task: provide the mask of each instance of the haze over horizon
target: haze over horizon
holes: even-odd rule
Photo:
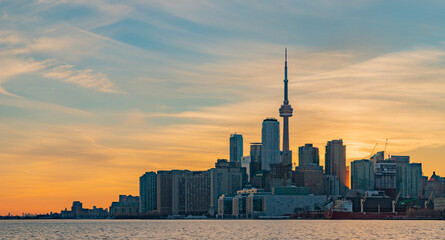
[[[261,121],[268,116],[281,121],[278,110],[283,101],[284,47],[288,48],[289,99],[293,109],[293,116],[290,120],[290,146],[294,163],[298,163],[298,147],[310,142],[320,149],[320,161],[324,166],[324,149],[327,141],[342,138],[347,148],[347,165],[353,160],[368,158],[377,142],[376,152],[382,150],[388,138],[387,154],[411,156],[411,162],[422,162],[423,174],[430,177],[433,171],[445,177],[445,15],[445,3],[438,1],[417,2],[353,1],[282,1],[273,3],[266,1],[150,1],[134,0],[124,1],[47,0],[19,1],[8,0],[0,2],[0,201],[0,215],[10,214],[55,212],[71,206],[72,201],[79,200],[87,207],[96,206],[106,208],[122,194],[138,195],[138,179],[144,172],[171,169],[203,170],[212,167],[217,159],[229,157],[229,134],[237,132],[244,135],[244,155],[248,155],[248,142],[261,142]]]

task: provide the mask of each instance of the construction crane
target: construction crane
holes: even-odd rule
[[[388,139],[386,139],[385,148],[384,148],[384,151],[383,151],[384,153],[386,152],[387,144],[388,144]],[[388,157],[390,156],[388,155]],[[385,155],[383,154],[383,155]],[[385,157],[383,156],[383,157]]]
[[[361,213],[365,212],[364,211],[364,205],[368,196],[368,195],[370,188],[367,189],[369,190],[367,190],[363,199],[361,199]]]
[[[392,201],[392,212],[395,213],[396,211],[396,205],[398,201],[401,194],[401,192],[400,190],[395,200]]]
[[[433,190],[428,198],[426,202],[425,200],[425,209],[427,209],[427,205],[429,204],[432,199],[433,195]]]
[[[372,157],[377,145],[379,144],[377,143],[376,143],[371,153],[369,158],[371,158]]]

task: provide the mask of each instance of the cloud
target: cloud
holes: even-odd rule
[[[14,76],[22,74],[34,72],[44,68],[46,63],[32,60],[33,59],[20,59],[14,58],[8,57],[10,58],[0,59],[0,84],[5,82]],[[12,93],[11,93],[6,90],[0,85],[0,93],[10,96],[18,96]]]
[[[94,73],[92,69],[77,70],[73,65],[62,65],[51,69],[43,75],[45,77],[60,80],[64,82],[72,83],[85,88],[92,89],[100,92],[117,93],[123,93],[117,89],[114,83],[109,80],[105,74],[101,73]]]
[[[22,39],[16,32],[3,30],[1,31],[0,32],[0,44],[4,44],[13,45],[17,44],[22,43]]]

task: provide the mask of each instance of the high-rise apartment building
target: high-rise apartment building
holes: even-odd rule
[[[272,118],[268,118],[263,121],[262,126],[262,137],[261,158],[262,158],[261,162],[261,166],[262,170],[271,170],[270,164],[280,163],[280,150],[279,143],[280,145],[279,123],[276,119]]]
[[[368,189],[370,190],[374,190],[375,181],[374,176],[375,178],[374,171],[374,164],[372,161],[365,159],[361,160],[358,160],[351,162],[351,172],[350,170],[351,178],[351,188],[353,189],[367,191]]]
[[[172,215],[202,215],[207,213],[210,202],[210,180],[208,171],[192,171],[185,170],[181,171],[174,171],[172,181]]]
[[[223,194],[230,196],[234,196],[236,193],[236,191],[242,189],[247,182],[247,178],[246,169],[241,167],[240,162],[229,162],[225,159],[218,159],[215,164],[215,168],[209,169],[210,179],[210,200],[209,215],[215,215],[218,210],[218,198]]]
[[[208,171],[171,170],[173,171],[158,171],[158,187],[165,187],[162,189],[158,189],[158,208],[159,214],[163,216],[172,215],[201,215],[207,213],[210,202],[210,179]]]
[[[144,214],[157,210],[157,174],[154,172],[147,172],[142,176],[141,176],[139,181],[140,201],[140,205],[139,209],[141,214]]]
[[[230,139],[230,161],[233,162],[240,162],[242,157],[243,157],[243,138],[241,134],[238,134],[234,133],[236,134],[231,134]]]
[[[345,195],[346,191],[346,147],[341,139],[337,140],[328,141],[327,143],[325,157],[325,174],[335,176],[338,178],[340,186],[339,189],[340,195]]]
[[[319,166],[319,149],[315,147],[314,148],[312,144],[305,144],[305,146],[303,146],[299,147],[299,167],[308,166]]]
[[[157,174],[157,210],[160,215],[165,216],[171,215],[172,211],[172,187],[173,175],[173,171],[158,171]]]

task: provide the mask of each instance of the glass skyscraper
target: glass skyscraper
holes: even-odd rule
[[[272,118],[268,118],[263,121],[262,126],[262,139],[261,158],[262,156],[261,166],[262,170],[270,170],[270,164],[279,163],[280,161],[280,142],[279,123],[276,119]]]
[[[243,138],[241,134],[238,134],[234,133],[236,134],[231,134],[230,139],[230,162],[241,162],[241,158],[243,157]]]

